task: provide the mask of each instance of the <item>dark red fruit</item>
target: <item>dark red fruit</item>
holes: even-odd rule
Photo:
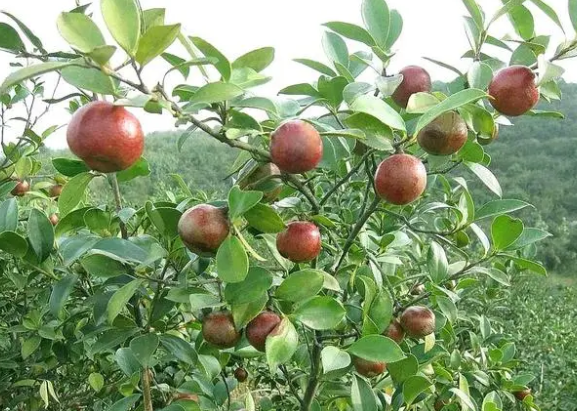
[[[353,357],[353,364],[357,373],[365,377],[370,378],[375,377],[383,373],[386,369],[386,363],[382,362],[374,362],[368,361],[358,357]]]
[[[419,133],[417,138],[419,144],[423,150],[432,155],[443,156],[451,155],[457,152],[464,146],[467,141],[468,135],[467,125],[460,115],[453,111],[442,114],[422,129]]]
[[[512,116],[519,116],[525,113],[534,107],[539,102],[539,90],[535,83],[535,75],[530,68],[523,66],[511,66],[501,70],[496,74],[491,83],[488,90],[489,94],[492,98],[489,99],[490,103],[496,110],[505,115]]]
[[[406,154],[396,154],[389,157],[380,163],[376,172],[375,179],[375,189],[380,198],[393,204],[398,205],[406,205],[418,199],[425,190],[427,181],[427,172],[422,162],[416,157]]]
[[[293,120],[284,123],[275,130],[271,136],[270,153],[272,161],[283,171],[289,173],[303,173],[314,169],[320,163],[323,153],[323,144],[320,136],[317,130],[309,123],[299,120]]]
[[[49,217],[49,219],[52,225],[55,226],[58,224],[59,220],[59,219],[58,215],[53,213]]]
[[[17,184],[10,193],[14,196],[18,196],[20,197],[25,195],[30,189],[30,184],[25,180],[17,180]]]
[[[53,198],[59,197],[61,195],[63,188],[63,186],[61,185],[54,185],[50,187],[49,192],[49,196]]]
[[[204,339],[209,343],[219,348],[233,348],[239,341],[242,335],[235,329],[234,321],[231,313],[227,311],[210,313],[204,320],[202,326],[202,334]]]
[[[522,401],[532,393],[530,392],[532,392],[530,388],[526,388],[526,389],[519,391],[517,391],[513,393],[516,399],[520,401]]]
[[[259,351],[264,352],[266,348],[266,340],[268,336],[277,326],[281,322],[281,318],[276,313],[268,311],[262,312],[249,323],[246,328],[246,335],[247,339],[252,346]]]
[[[390,324],[383,334],[384,335],[388,337],[394,341],[398,344],[402,342],[404,338],[405,334],[405,332],[402,327],[400,323],[397,319],[394,319]]]
[[[221,244],[228,236],[230,229],[230,224],[228,219],[224,210],[207,204],[202,204],[193,207],[185,212],[181,217],[178,224],[178,232],[183,242],[191,251],[200,255],[213,255],[218,249]]]
[[[435,315],[429,308],[421,306],[411,306],[402,313],[400,321],[402,327],[409,336],[415,338],[422,338],[434,332],[435,328]]]
[[[263,191],[263,199],[268,202],[274,201],[279,195],[282,190],[282,181],[278,178],[271,178],[271,176],[277,176],[281,174],[281,172],[275,164],[271,163],[265,163],[258,166],[249,174],[243,178],[238,183],[241,189]]]
[[[137,118],[123,107],[104,101],[96,101],[88,104],[76,111],[68,125],[67,134],[67,140],[70,150],[87,164],[91,169],[106,173],[124,170],[130,167],[141,157],[144,146],[144,135],[140,123]]]
[[[394,102],[401,107],[406,108],[411,95],[420,92],[431,92],[431,79],[429,74],[426,70],[419,66],[411,65],[402,69],[399,73],[403,75],[403,80],[391,96]]]
[[[296,263],[311,261],[319,255],[322,245],[320,232],[317,226],[310,222],[297,221],[288,224],[287,228],[282,232],[277,235],[276,243],[279,253],[284,257]]]
[[[438,399],[437,399],[434,405],[434,407],[435,411],[439,411],[442,410],[445,406],[449,404],[449,401]]]
[[[242,382],[241,383],[246,381],[248,377],[248,373],[244,368],[240,367],[234,371],[234,376],[238,382]]]

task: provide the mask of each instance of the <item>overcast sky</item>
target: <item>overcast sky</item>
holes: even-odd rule
[[[271,95],[284,86],[301,82],[312,82],[318,77],[315,72],[292,61],[295,58],[311,58],[327,62],[321,47],[322,23],[330,21],[341,21],[362,24],[360,9],[361,0],[141,0],[144,8],[163,7],[167,9],[167,23],[182,23],[185,34],[202,37],[223,51],[231,60],[247,51],[264,46],[273,46],[276,50],[276,60],[266,73],[274,77],[273,82],[255,91],[261,95]],[[422,59],[425,56],[441,60],[466,70],[470,62],[459,58],[468,47],[463,28],[463,16],[466,12],[461,0],[388,0],[389,7],[398,9],[404,18],[404,31],[396,45],[397,53],[391,66],[392,72],[409,64],[423,65],[436,80],[451,80],[455,75]],[[66,49],[66,43],[60,38],[55,24],[58,14],[75,6],[74,0],[2,0],[0,8],[16,15],[32,28],[49,51]],[[143,115],[137,110],[146,132],[173,129],[173,120],[168,116]],[[565,38],[562,32],[539,11],[535,11],[537,33],[553,35],[552,44],[557,44]],[[570,27],[566,0],[547,0],[555,8],[566,26],[570,39],[575,34]],[[39,124],[39,131],[53,124],[65,124],[69,118],[63,108],[57,108],[50,117]],[[158,63],[145,68],[145,79],[153,85],[167,69],[165,63]],[[49,138],[47,144],[57,148],[65,145],[64,129]],[[498,36],[514,32],[506,16],[495,27]],[[482,0],[481,3],[487,14],[491,14],[502,4],[501,0]],[[563,64],[567,71],[565,78],[569,81],[577,81],[577,65],[572,62]],[[0,54],[0,80],[10,72],[8,55]],[[97,0],[92,5],[95,21],[102,22]],[[349,42],[350,51],[362,50],[362,44]],[[172,51],[185,57],[175,43]],[[0,21],[10,22],[2,15]],[[182,80],[174,76],[176,84]]]

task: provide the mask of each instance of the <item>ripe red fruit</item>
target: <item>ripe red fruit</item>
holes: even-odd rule
[[[213,255],[228,235],[230,230],[230,224],[224,210],[207,204],[201,204],[193,207],[186,211],[181,217],[178,224],[178,232],[184,244],[193,252],[200,255]]]
[[[231,313],[227,311],[223,311],[219,312],[214,312],[208,315],[204,320],[202,326],[202,334],[204,339],[211,344],[219,348],[233,348],[239,341],[242,335],[235,329],[234,321]]]
[[[419,66],[411,65],[402,69],[399,73],[403,75],[403,80],[391,96],[394,102],[401,107],[406,108],[411,95],[420,92],[431,92],[431,79],[429,74],[426,70]]]
[[[439,411],[443,409],[445,406],[449,404],[449,402],[445,400],[437,399],[434,405],[434,407],[435,411]]]
[[[240,367],[234,371],[234,376],[238,382],[242,382],[241,383],[246,381],[248,377],[248,373],[244,368]]]
[[[441,156],[451,155],[459,151],[466,143],[468,136],[468,130],[465,122],[460,115],[453,111],[440,115],[420,131],[417,137],[420,147],[429,154]]]
[[[383,373],[386,369],[386,363],[382,362],[374,362],[368,361],[358,357],[353,357],[353,364],[357,373],[365,377],[370,378],[377,376]]]
[[[275,130],[271,136],[270,153],[272,161],[283,171],[289,173],[301,173],[309,171],[313,169],[320,163],[323,153],[323,144],[320,136],[317,130],[309,123],[299,120],[293,120],[284,123]]]
[[[429,308],[421,306],[411,306],[402,313],[400,321],[402,327],[409,336],[415,338],[422,338],[434,332],[435,328],[435,315]]]
[[[405,332],[402,327],[400,323],[397,319],[394,319],[390,324],[383,334],[384,335],[390,338],[398,344],[402,342],[404,338],[405,334]]]
[[[282,173],[274,163],[266,163],[258,166],[249,174],[240,180],[238,183],[241,189],[255,190],[264,192],[263,199],[268,202],[274,201],[279,195],[282,190],[282,182],[277,178],[269,178],[272,176],[279,175]]]
[[[502,69],[498,72],[493,79],[488,89],[489,95],[494,98],[488,100],[496,110],[505,115],[512,116],[519,116],[525,113],[535,106],[539,100],[539,90],[535,83],[535,75],[530,68],[523,66],[513,66]]]
[[[282,232],[277,235],[276,243],[279,253],[284,257],[296,263],[311,261],[318,256],[321,250],[321,237],[320,232],[317,226],[311,222],[297,221],[288,224],[287,228]]]
[[[10,193],[14,196],[18,196],[20,197],[25,195],[30,189],[30,184],[25,180],[17,180],[17,184],[16,185]]]
[[[517,391],[513,393],[517,400],[522,401],[528,396],[531,395],[531,390],[530,388],[526,388],[526,389],[519,391]]]
[[[59,220],[59,219],[58,215],[53,213],[49,217],[49,219],[52,225],[55,226],[58,224]]]
[[[144,135],[140,123],[137,118],[123,107],[115,106],[111,103],[103,101],[97,101],[86,105],[75,112],[68,126],[67,133],[67,140],[70,150],[87,164],[91,169],[106,173],[124,170],[130,167],[141,157],[144,146]]]
[[[375,189],[380,198],[396,205],[406,205],[416,200],[425,191],[427,180],[427,172],[422,162],[416,157],[406,154],[395,154],[382,161],[377,169],[375,177]]]
[[[62,192],[63,188],[63,186],[61,185],[54,185],[50,187],[49,192],[49,196],[55,198],[60,196]]]
[[[252,346],[259,351],[264,352],[266,347],[266,338],[277,326],[281,322],[281,318],[276,313],[268,311],[262,312],[249,323],[246,328],[246,335],[247,339]]]

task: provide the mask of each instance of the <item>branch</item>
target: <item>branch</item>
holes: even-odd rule
[[[310,411],[310,408],[317,391],[319,383],[320,364],[321,358],[321,352],[322,346],[317,339],[317,332],[315,332],[315,337],[313,343],[311,358],[311,372],[306,390],[304,396],[301,407],[301,411]]]
[[[119,212],[122,208],[122,199],[119,187],[117,178],[116,173],[112,173],[108,175],[109,181],[113,191],[113,194],[116,207],[116,211]],[[124,222],[120,221],[119,226],[120,226],[121,234],[123,239],[128,239],[128,235],[126,226]]]
[[[282,177],[285,182],[289,182],[295,186],[295,188],[305,196],[311,205],[315,213],[319,212],[321,207],[317,201],[314,195],[299,179],[299,178],[294,175],[290,174],[283,174]]]
[[[373,151],[369,150],[363,156],[357,165],[356,165],[339,181],[335,184],[332,188],[321,200],[319,204],[321,206],[323,206],[337,190],[351,178],[355,174],[356,174],[363,164],[364,164],[365,160]]]

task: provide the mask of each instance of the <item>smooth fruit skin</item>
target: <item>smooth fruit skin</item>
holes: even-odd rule
[[[57,214],[51,214],[49,217],[49,219],[52,225],[55,226],[58,224],[59,220],[59,218]]]
[[[123,107],[115,106],[111,103],[103,101],[96,101],[84,106],[75,112],[68,126],[67,133],[67,140],[70,150],[87,164],[89,168],[105,173],[117,172],[129,168],[141,157],[144,147],[144,134],[140,123],[137,118]]]
[[[18,180],[17,184],[11,192],[12,195],[21,197],[25,195],[30,189],[30,185],[27,181],[23,180]]]
[[[207,204],[201,204],[193,207],[186,211],[181,217],[178,224],[178,232],[184,244],[193,252],[200,255],[207,256],[213,255],[228,235],[230,230],[230,224],[224,210]]]
[[[282,190],[282,182],[277,178],[269,178],[269,177],[282,174],[280,170],[274,163],[266,163],[258,166],[247,176],[238,182],[240,189],[263,191],[263,199],[267,202],[273,202],[278,197]]]
[[[383,334],[394,341],[398,344],[402,342],[405,336],[405,332],[400,323],[397,319],[394,319],[390,324]]]
[[[223,311],[219,312],[214,312],[208,315],[204,320],[202,326],[202,334],[204,339],[211,344],[222,349],[234,347],[240,341],[241,335],[235,328],[234,321],[231,313],[227,311]]]
[[[488,89],[489,95],[493,97],[489,99],[492,106],[499,112],[505,115],[512,116],[519,116],[524,114],[536,105],[539,100],[539,91],[535,83],[535,75],[530,68],[523,66],[512,66],[500,70],[494,77]]]
[[[264,352],[266,347],[266,338],[277,326],[281,322],[281,318],[276,313],[268,311],[262,312],[249,323],[246,328],[246,335],[247,339],[252,346],[259,351]]]
[[[521,391],[514,392],[514,396],[515,396],[517,400],[522,401],[528,396],[531,395],[531,389],[528,388]]]
[[[273,163],[277,165],[280,170],[287,173],[302,173],[315,169],[321,160],[323,153],[323,145],[322,140],[317,130],[309,123],[299,120],[294,120],[283,123],[271,134],[270,154]]]
[[[386,363],[382,362],[374,362],[368,361],[358,357],[353,357],[353,364],[357,373],[365,377],[370,378],[375,377],[383,373],[386,369]]]
[[[399,73],[403,75],[403,80],[391,96],[394,102],[401,107],[406,108],[411,95],[420,92],[431,92],[431,79],[429,74],[426,70],[419,66],[411,65],[402,69]]]
[[[54,185],[50,187],[49,192],[49,196],[53,198],[56,198],[60,196],[62,192],[63,188],[63,186],[61,185]]]
[[[287,228],[282,232],[277,235],[276,244],[278,250],[281,255],[293,262],[298,263],[311,261],[320,254],[322,244],[320,231],[316,225],[310,222],[297,221],[288,224]]]
[[[417,139],[420,146],[424,151],[432,155],[443,156],[451,155],[457,152],[464,146],[467,141],[468,135],[468,129],[466,123],[458,113],[452,111],[444,113],[436,118],[419,132]]]
[[[427,173],[424,165],[418,158],[407,154],[394,154],[381,162],[377,169],[375,177],[375,189],[380,198],[395,205],[406,205],[418,199],[425,190],[427,182]]]
[[[435,328],[435,315],[429,308],[421,306],[411,306],[402,313],[400,320],[401,325],[409,337],[418,338],[422,338],[434,332]]]
[[[241,383],[246,381],[248,377],[248,373],[244,368],[240,367],[234,371],[234,376],[238,382],[242,382]]]

